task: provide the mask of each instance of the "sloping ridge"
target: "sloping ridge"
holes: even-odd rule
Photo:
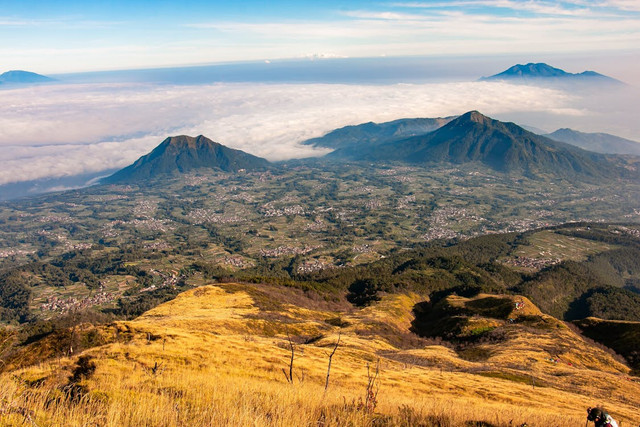
[[[357,125],[346,126],[332,131],[321,137],[309,139],[303,142],[304,145],[337,149],[346,148],[353,145],[371,145],[382,144],[414,136],[421,135],[431,132],[441,127],[455,118],[455,116],[450,117],[428,118],[414,118],[400,119],[388,122],[380,123],[369,122]]]
[[[640,143],[628,139],[605,133],[587,133],[565,128],[561,128],[549,134],[543,135],[551,139],[577,146],[584,149],[600,153],[619,154],[628,154],[640,156]]]
[[[216,169],[228,172],[236,172],[242,169],[249,171],[266,169],[270,163],[265,159],[249,154],[240,150],[232,149],[211,140],[203,136],[193,137],[182,135],[165,139],[161,144],[148,154],[140,158],[131,165],[119,171],[102,181],[104,183],[111,183],[151,179],[161,175],[183,173],[202,168]]]
[[[580,175],[597,177],[614,175],[618,173],[605,156],[587,151],[537,135],[522,128],[513,123],[506,123],[491,119],[476,111],[471,111],[450,122],[434,132],[374,147],[358,147],[340,150],[330,153],[330,157],[356,160],[379,161],[392,160],[413,163],[445,162],[452,163],[480,162],[496,170],[504,172],[518,172],[528,175],[551,174],[563,176],[571,176]]]

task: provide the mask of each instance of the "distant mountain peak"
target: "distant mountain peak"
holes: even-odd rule
[[[460,122],[469,121],[481,124],[488,124],[493,121],[493,120],[479,112],[475,110],[466,113],[461,116],[457,119]]]
[[[229,172],[260,170],[266,169],[269,165],[268,161],[264,159],[239,150],[235,150],[213,141],[202,135],[195,137],[180,135],[167,138],[147,155],[141,157],[131,165],[119,171],[102,181],[103,183],[129,182],[156,178],[161,175],[167,175],[184,173],[198,169],[216,169]]]
[[[586,71],[579,73],[570,73],[558,68],[553,67],[545,63],[529,63],[525,64],[517,64],[500,73],[488,77],[484,77],[479,80],[508,80],[512,81],[525,80],[573,81],[613,83],[622,84],[622,82],[594,71]]]
[[[524,65],[518,64],[513,66],[498,75],[530,76],[551,77],[564,76],[570,74],[561,69],[553,67],[545,63],[529,63]]]
[[[534,176],[553,176],[573,179],[577,177],[588,179],[616,176],[623,171],[618,169],[602,155],[582,150],[574,146],[552,140],[528,131],[511,122],[502,122],[488,117],[477,111],[469,111],[432,132],[378,145],[357,146],[345,147],[328,154],[329,158],[350,160],[377,161],[396,161],[417,164],[451,163],[456,164],[478,162],[498,171]]]
[[[32,72],[20,70],[12,70],[4,73],[0,74],[0,83],[26,84],[33,83],[43,83],[55,81],[52,78]]]
[[[169,137],[163,141],[160,145],[169,148],[169,147],[179,149],[197,149],[199,145],[204,145],[211,144],[222,145],[210,140],[202,135],[198,135],[197,137],[193,137],[186,135],[179,135],[175,136]]]

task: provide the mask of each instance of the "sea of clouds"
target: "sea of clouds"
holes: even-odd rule
[[[583,94],[564,90],[496,82],[459,82],[451,83],[371,85],[231,83],[196,85],[180,85],[125,83],[59,84],[0,90],[0,185],[19,182],[92,173],[124,167],[150,151],[168,136],[184,134],[193,136],[202,134],[222,144],[273,160],[280,160],[324,155],[326,151],[299,144],[304,140],[322,135],[338,127],[371,121],[380,122],[409,117],[433,117],[458,115],[473,109],[501,120],[510,120],[552,131],[559,127],[571,127],[587,131],[607,131],[631,138],[638,130],[629,125],[636,110],[627,104],[611,101],[614,108]]]

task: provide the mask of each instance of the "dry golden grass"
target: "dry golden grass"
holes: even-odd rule
[[[465,361],[449,348],[424,342],[411,348],[401,348],[387,334],[373,335],[381,325],[401,337],[409,336],[413,305],[421,299],[418,295],[387,296],[378,304],[358,311],[342,312],[287,304],[285,293],[279,294],[279,301],[269,301],[271,293],[259,285],[230,284],[198,288],[152,310],[134,321],[114,323],[102,331],[113,342],[84,352],[96,365],[95,373],[77,383],[84,387],[73,402],[63,392],[78,358],[55,360],[4,374],[0,377],[0,425],[81,426],[320,426],[420,425],[459,426],[473,420],[495,425],[583,426],[586,407],[603,403],[623,425],[639,425],[640,384],[626,380],[628,369],[604,352],[590,346],[561,323],[536,312],[543,326],[523,323],[501,325],[507,338],[503,342],[483,345],[488,356],[480,362]],[[361,406],[360,401],[366,402],[367,380],[379,358],[377,405]],[[290,351],[287,333],[295,343],[294,384],[288,384],[282,369],[288,370]],[[340,333],[340,345],[333,358],[329,389],[324,391],[328,356]],[[339,316],[342,327],[331,325]],[[560,358],[560,363],[551,362],[550,357]]]

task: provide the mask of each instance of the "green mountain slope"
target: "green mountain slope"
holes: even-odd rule
[[[622,171],[603,155],[590,152],[534,134],[512,123],[504,123],[487,117],[476,111],[471,111],[450,122],[439,129],[431,133],[373,147],[354,146],[337,150],[327,156],[331,158],[373,161],[398,161],[416,164],[435,163],[455,163],[480,162],[498,171],[521,173],[527,175],[540,175],[547,174],[566,177],[584,176],[595,177],[609,177],[618,176]]]
[[[218,169],[223,171],[232,172],[238,171],[243,169],[249,171],[266,169],[269,165],[269,161],[244,152],[226,147],[203,136],[194,137],[184,136],[170,137],[166,139],[150,153],[140,158],[131,165],[119,171],[102,181],[104,183],[111,183],[151,179],[163,175],[189,172],[189,171],[202,168]]]

